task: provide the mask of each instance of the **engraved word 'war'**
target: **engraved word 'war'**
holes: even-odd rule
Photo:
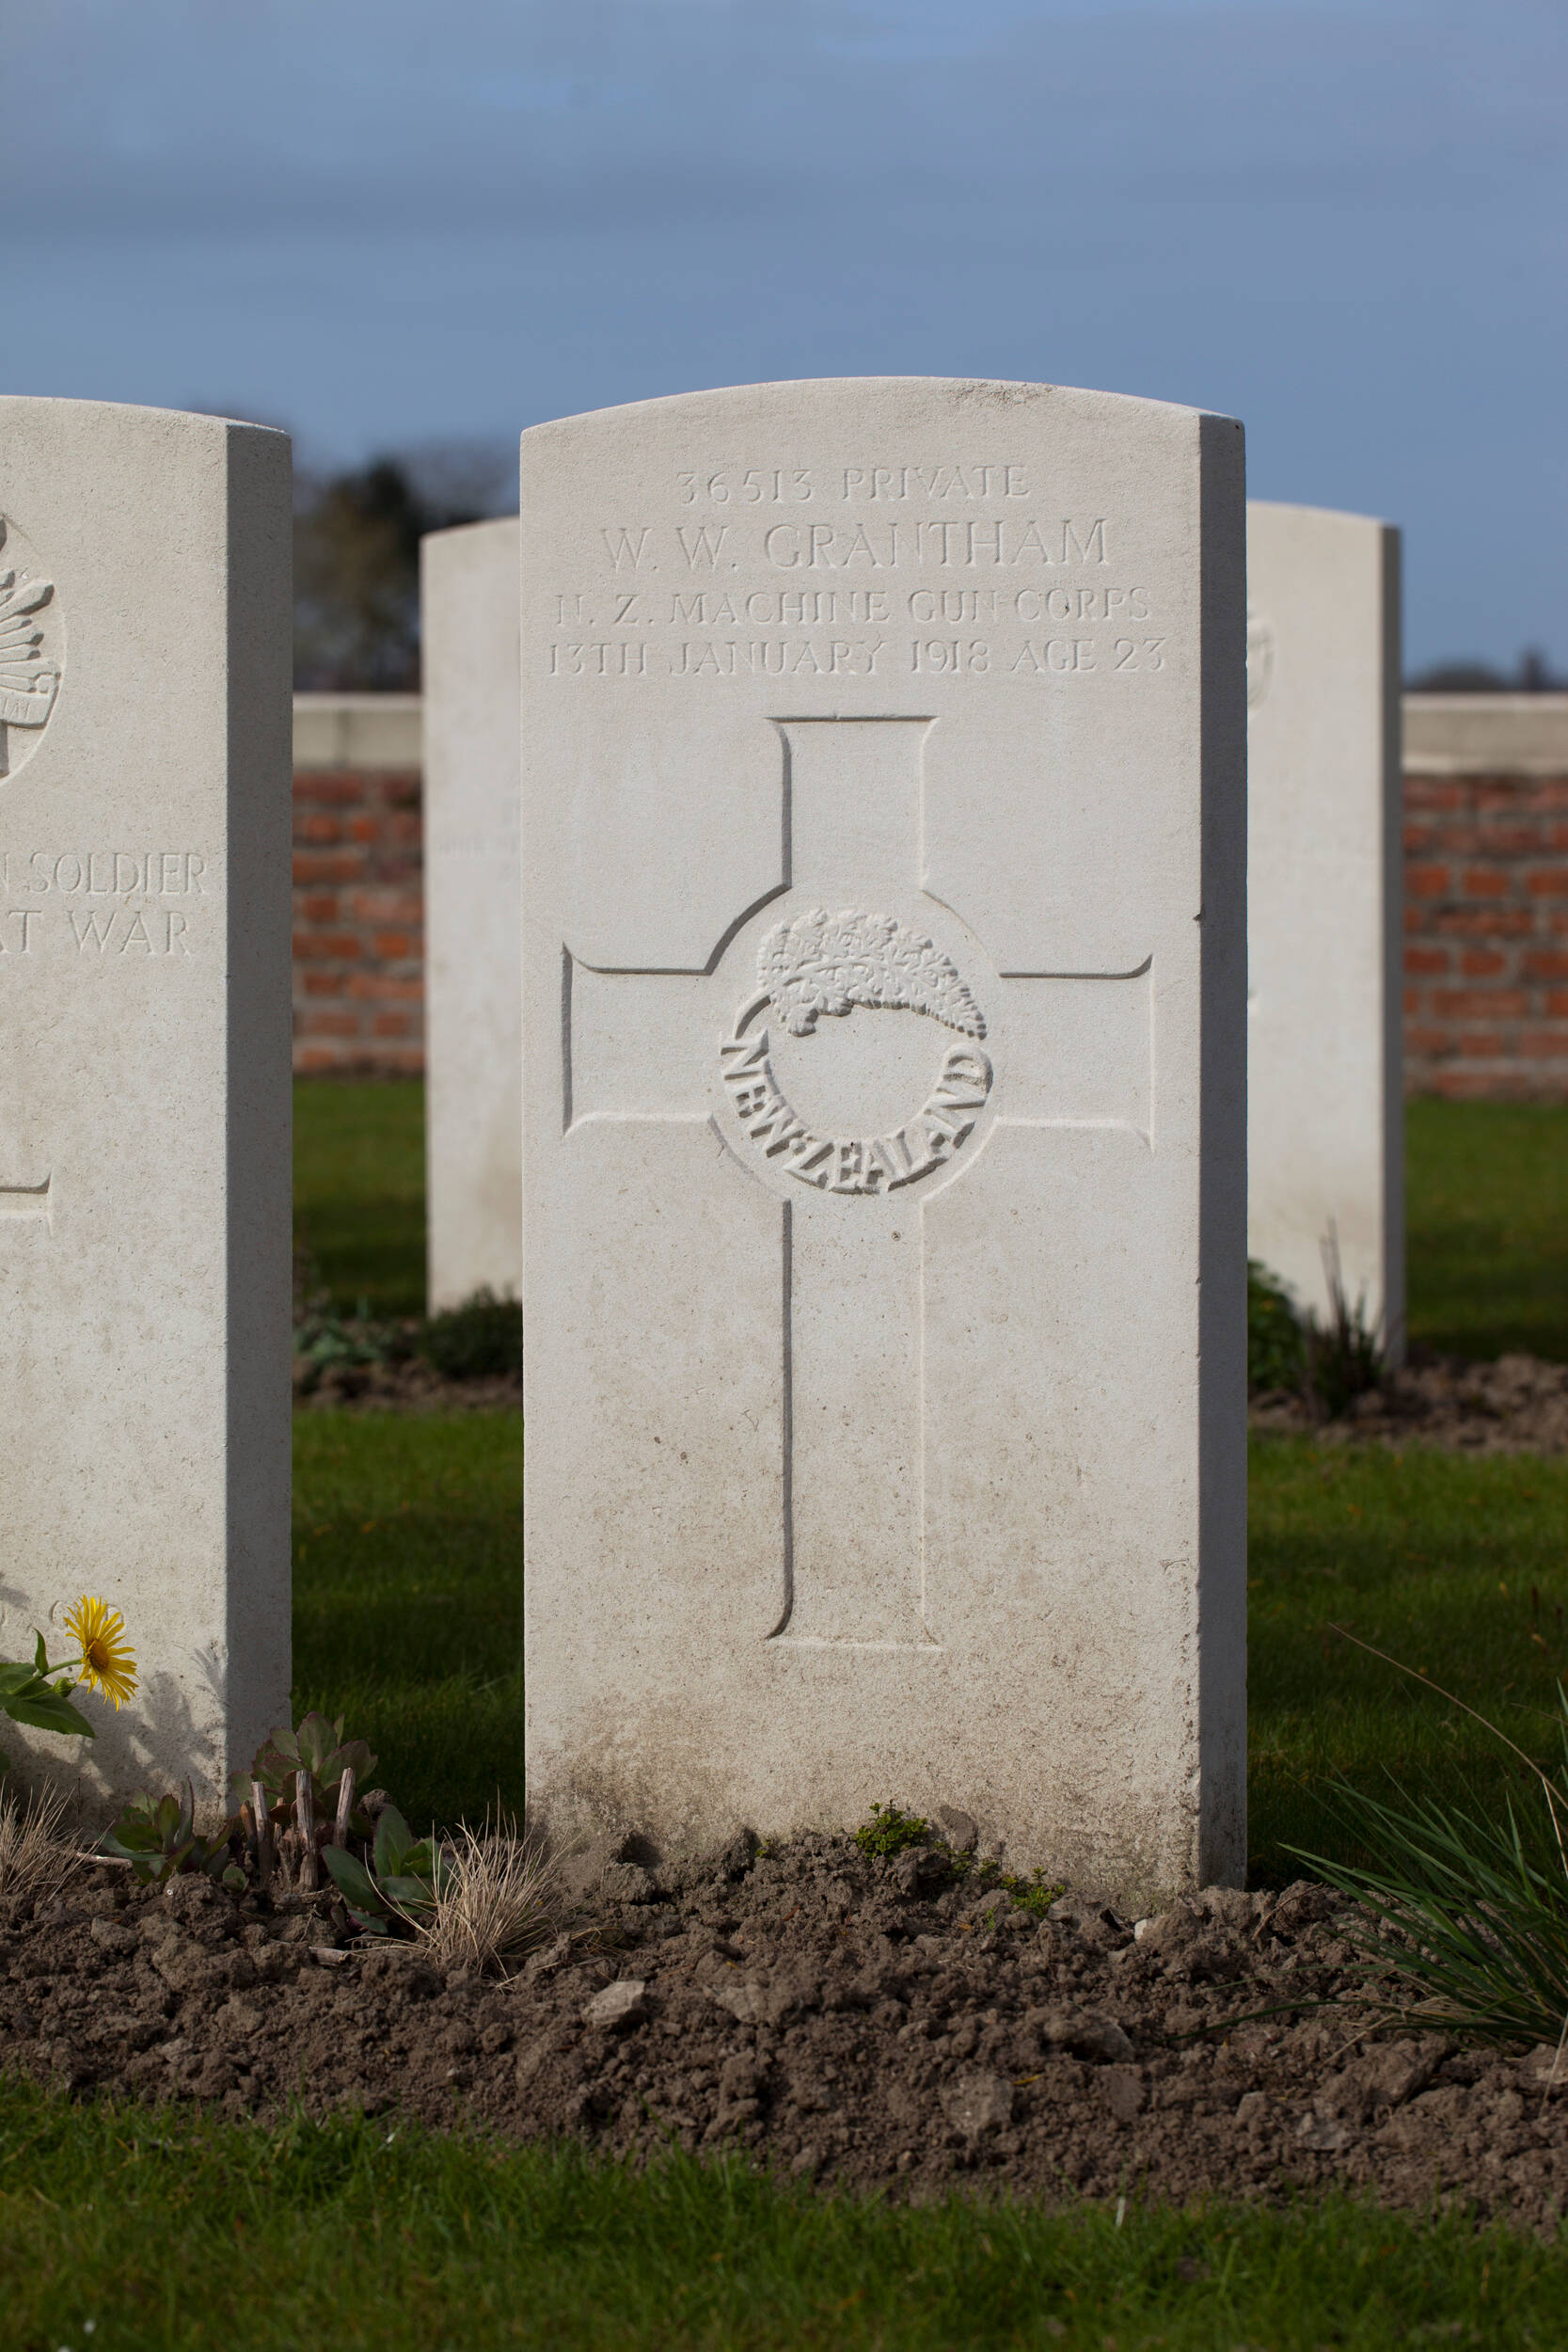
[[[820,908],[768,932],[759,946],[757,972],[762,993],[744,1003],[720,1050],[725,1088],[747,1137],[784,1173],[820,1189],[861,1195],[892,1192],[937,1170],[966,1142],[990,1094],[993,1073],[988,1057],[971,1045],[949,1047],[931,1094],[915,1116],[897,1130],[869,1137],[822,1136],[806,1126],[784,1097],[771,1070],[768,1029],[748,1034],[748,1024],[767,1004],[795,1037],[813,1036],[819,1017],[845,1017],[855,1008],[912,1010],[976,1041],[987,1034],[984,1018],[953,963],[929,939],[889,916],[847,910],[832,915]]]
[[[0,516],[0,779],[16,771],[36,747],[55,705],[62,667],[63,636],[53,582],[43,575],[31,547],[14,525]]]

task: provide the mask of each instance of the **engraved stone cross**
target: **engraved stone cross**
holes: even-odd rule
[[[49,1221],[51,1179],[46,1175],[41,1182],[31,1185],[0,1184],[0,1219],[16,1218]]]
[[[994,1130],[1123,1129],[1135,1148],[1153,1148],[1152,962],[1113,974],[996,968],[957,914],[923,886],[923,753],[929,719],[775,720],[784,743],[784,879],[733,924],[702,971],[591,967],[563,951],[563,1122],[568,1129],[594,1120],[709,1123],[746,1169],[781,1200],[784,1293],[783,1610],[758,1635],[783,1643],[937,1650],[940,1614],[926,1588],[926,1212],[981,1160]]]

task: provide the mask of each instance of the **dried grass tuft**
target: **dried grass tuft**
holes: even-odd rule
[[[46,1788],[23,1801],[0,1795],[0,1899],[32,1899],[58,1894],[82,1865],[82,1857],[69,1847],[60,1834],[68,1809],[66,1796],[56,1788]]]
[[[444,1969],[468,1967],[504,1977],[559,1932],[570,1906],[562,1876],[563,1856],[550,1854],[538,1840],[520,1833],[513,1820],[500,1815],[479,1835],[466,1827],[443,1848],[435,1901],[415,1922],[420,1948]]]

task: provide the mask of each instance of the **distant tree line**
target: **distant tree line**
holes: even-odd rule
[[[445,443],[376,455],[361,468],[325,474],[296,469],[294,534],[294,678],[298,691],[417,691],[420,685],[419,546],[424,533],[486,518],[515,505],[515,458],[489,444]]]
[[[1407,691],[1439,693],[1544,692],[1568,691],[1568,676],[1554,671],[1547,656],[1538,648],[1528,648],[1521,654],[1512,674],[1480,660],[1455,659],[1439,662],[1406,679]]]

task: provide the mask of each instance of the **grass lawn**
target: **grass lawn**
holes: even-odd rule
[[[504,2150],[351,2116],[269,2131],[178,2113],[70,2104],[0,2079],[0,2306],[17,2352],[286,2351],[317,2342],[380,2352],[483,2352],[489,2345],[910,2348],[973,2346],[1357,2348],[1441,2339],[1508,2347],[1561,2341],[1562,2264],[1559,2250],[1447,2217],[1418,2222],[1339,2201],[1286,2211],[1069,2213],[959,2202],[916,2212],[795,2192],[726,2166],[678,2162],[641,2179],[568,2151]],[[1297,1875],[1287,1844],[1345,1851],[1322,1801],[1336,1771],[1372,1786],[1386,1767],[1426,1790],[1456,1791],[1468,1777],[1494,1806],[1509,1784],[1508,1766],[1474,1724],[1331,1634],[1338,1620],[1495,1713],[1531,1754],[1552,1754],[1555,1677],[1568,1674],[1568,1461],[1485,1461],[1268,1439],[1253,1447],[1250,1567],[1253,1867],[1260,1880]],[[379,1753],[378,1776],[420,1823],[521,1805],[521,1438],[515,1415],[415,1418],[300,1414],[295,1424],[296,1702],[344,1712]],[[1568,1112],[1421,1104],[1411,1111],[1412,1332],[1430,1343],[1481,1354],[1520,1344],[1568,1357]],[[341,1305],[399,1314],[422,1307],[422,1101],[417,1084],[299,1088],[297,1226]]]
[[[1336,1771],[1372,1786],[1385,1767],[1418,1785],[1456,1789],[1468,1774],[1496,1800],[1508,1771],[1479,1727],[1327,1631],[1338,1620],[1488,1710],[1533,1755],[1552,1754],[1555,1677],[1568,1672],[1561,1606],[1568,1603],[1568,1463],[1479,1460],[1265,1440],[1254,1446],[1251,1495],[1252,1863],[1261,1879],[1293,1873],[1285,1845],[1341,1851],[1320,1793]],[[480,1815],[490,1803],[520,1804],[521,1445],[515,1417],[404,1418],[300,1416],[296,1443],[296,1674],[299,1702],[343,1710],[378,1751],[381,1775],[418,1819]],[[1428,1343],[1483,1351],[1525,1343],[1568,1356],[1568,1106],[1422,1103],[1409,1114],[1412,1330]],[[418,1311],[422,1281],[422,1086],[413,1081],[347,1085],[312,1080],[297,1087],[297,1222],[340,1301],[365,1295],[378,1311]]]
[[[516,1414],[370,1415],[296,1414],[294,1427],[294,1665],[296,1711],[314,1706],[348,1717],[351,1733],[367,1738],[378,1757],[376,1776],[412,1819],[479,1821],[490,1805],[522,1809],[522,1453],[520,1418]]]
[[[1556,1360],[1568,1359],[1568,1105],[1425,1101],[1408,1105],[1406,1127],[1410,1338],[1442,1352],[1487,1359],[1519,1347]]]
[[[833,2352],[945,2352],[958,2346],[1191,2351],[1269,2346],[1275,2352],[1444,2342],[1508,2347],[1561,2343],[1561,2256],[1527,2237],[1467,2231],[1461,2217],[1417,2222],[1338,2201],[1280,2213],[1153,2210],[1049,2215],[1032,2207],[955,2202],[915,2211],[791,2192],[729,2165],[678,2161],[641,2178],[568,2151],[504,2151],[350,2116],[268,2132],[166,2111],[74,2105],[0,2081],[0,2302],[12,2352],[272,2352],[320,2344],[343,2352],[487,2352],[487,2347],[707,2347],[718,2352],[796,2344]]]
[[[1463,1712],[1332,1633],[1340,1623],[1490,1715],[1528,1753],[1547,1765],[1559,1760],[1556,1680],[1568,1677],[1568,1459],[1528,1457],[1477,1459],[1412,1448],[1403,1454],[1270,1438],[1253,1441],[1249,1495],[1249,1790],[1251,1874],[1258,1884],[1303,1874],[1286,1846],[1356,1859],[1324,1805],[1330,1781],[1338,1772],[1375,1791],[1389,1772],[1413,1791],[1462,1800],[1467,1788],[1497,1812],[1525,1771]]]
[[[294,1239],[314,1260],[317,1279],[331,1292],[340,1311],[354,1312],[362,1299],[374,1316],[419,1315],[425,1310],[423,1083],[418,1080],[348,1081],[311,1079],[294,1082]]]
[[[1433,1100],[1411,1104],[1406,1116],[1410,1337],[1432,1349],[1481,1357],[1521,1348],[1568,1360],[1568,1104],[1457,1104]],[[417,1314],[424,1310],[423,1087],[418,1080],[352,1083],[314,1079],[295,1083],[295,1231],[341,1308],[350,1311],[363,1297],[377,1315]]]
[[[1300,1875],[1287,1845],[1350,1855],[1323,1801],[1335,1772],[1374,1788],[1386,1770],[1420,1789],[1458,1794],[1467,1783],[1497,1805],[1521,1769],[1457,1710],[1330,1632],[1340,1622],[1493,1715],[1526,1751],[1550,1762],[1556,1747],[1555,1682],[1568,1673],[1568,1460],[1468,1458],[1266,1438],[1253,1444],[1249,1567],[1252,1872],[1259,1883]],[[378,1753],[378,1776],[416,1822],[480,1818],[492,1804],[521,1807],[521,1433],[515,1415],[419,1417],[310,1414],[295,1419],[295,1704],[343,1713]]]

